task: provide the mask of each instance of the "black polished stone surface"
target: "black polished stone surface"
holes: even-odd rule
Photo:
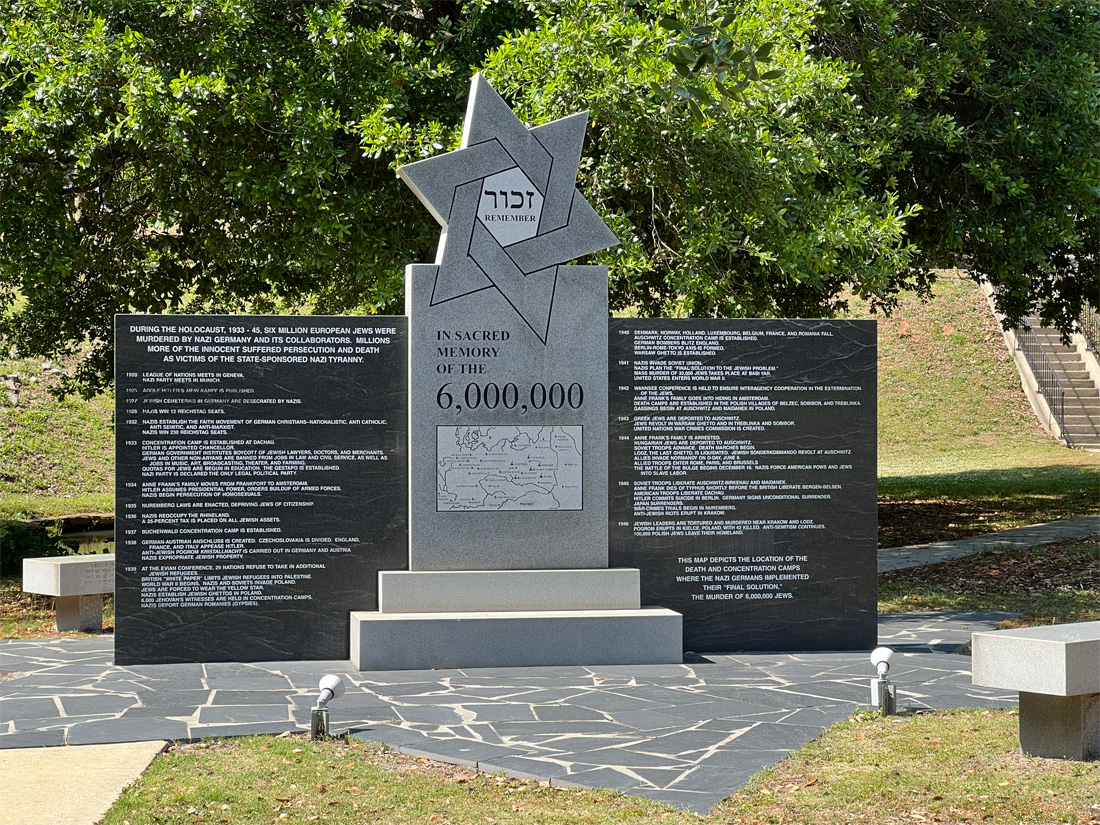
[[[407,568],[406,318],[402,317],[178,316],[121,315],[116,317],[116,662],[120,664],[341,659],[349,656],[349,611],[376,609],[378,570]]]
[[[612,319],[610,333],[610,566],[641,568],[643,602],[683,613],[686,652],[863,649],[874,644],[876,601],[876,327],[874,322],[804,320]]]

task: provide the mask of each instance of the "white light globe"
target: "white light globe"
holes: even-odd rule
[[[891,664],[895,656],[895,651],[887,647],[878,647],[870,654],[870,660],[876,667],[881,664]]]
[[[330,674],[321,678],[319,685],[319,690],[323,692],[327,690],[331,691],[333,698],[338,698],[342,696],[344,692],[344,685],[339,676]]]
[[[895,653],[892,649],[885,647],[878,647],[871,653],[870,660],[875,666],[880,679],[885,679],[895,655]]]

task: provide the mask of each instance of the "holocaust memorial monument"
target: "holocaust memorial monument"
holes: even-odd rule
[[[116,316],[116,663],[349,659],[360,670],[681,662],[684,651],[867,649],[876,643],[875,323],[871,322],[755,319],[608,319],[608,269],[569,262],[615,245],[618,241],[575,185],[587,122],[586,112],[528,129],[480,74],[472,82],[460,148],[397,171],[443,228],[435,262],[407,266],[405,316]]]

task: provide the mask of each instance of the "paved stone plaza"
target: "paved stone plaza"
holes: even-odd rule
[[[112,666],[112,639],[13,640],[0,643],[0,668],[8,674],[0,701],[0,748],[13,748],[306,731],[320,676],[332,672],[343,677],[348,692],[330,705],[332,729],[437,760],[568,785],[613,788],[703,813],[744,785],[748,778],[819,735],[824,728],[867,706],[872,669],[865,653],[759,653],[688,657],[686,664],[621,667],[553,667],[356,673],[346,661]],[[900,708],[1008,707],[1016,704],[1016,693],[971,686],[970,658],[949,652],[1011,614],[926,614],[881,617],[879,639],[901,653],[890,675],[897,682]]]

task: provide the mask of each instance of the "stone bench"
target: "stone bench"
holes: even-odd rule
[[[90,554],[86,555],[23,559],[23,592],[55,596],[56,630],[102,631],[103,595],[114,591],[115,554]]]
[[[972,684],[1019,691],[1020,742],[1022,751],[1028,755],[1081,760],[1100,759],[1100,621],[979,633],[972,635]]]

